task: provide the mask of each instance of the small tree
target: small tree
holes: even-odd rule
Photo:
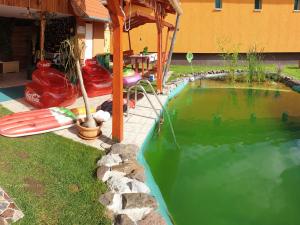
[[[62,42],[61,43],[59,53],[60,51],[60,57],[66,73],[70,81],[74,83],[75,82],[79,81],[79,83],[83,98],[85,105],[86,115],[86,119],[84,123],[82,124],[84,127],[93,128],[97,127],[97,124],[91,113],[90,108],[90,106],[87,94],[84,85],[83,78],[81,70],[80,61],[82,53],[82,51],[84,48],[84,42],[80,43],[78,39],[78,36],[75,35],[69,39],[67,39]]]

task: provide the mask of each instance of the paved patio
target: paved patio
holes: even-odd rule
[[[140,148],[148,134],[155,123],[157,117],[155,113],[151,107],[146,97],[145,97],[139,101],[135,109],[131,109],[128,117],[124,116],[124,139],[122,143],[127,144],[137,144]],[[99,149],[104,149],[108,148],[113,144],[112,137],[112,118],[110,120],[104,123],[102,127],[102,136],[95,140],[90,141],[86,141],[81,139],[77,135],[76,127],[72,127],[68,129],[57,131],[55,133],[78,142],[95,147]],[[0,103],[13,112],[19,112],[26,111],[34,109],[32,106],[26,103],[24,99],[13,100]],[[90,99],[91,106],[96,108],[102,104],[105,101],[111,98],[111,95],[102,96]],[[69,108],[81,107],[84,106],[83,99],[79,98],[74,104],[68,107]],[[149,95],[149,97],[152,101],[158,113],[161,109],[159,104],[153,95]],[[163,104],[167,101],[167,96],[162,94],[159,98]]]

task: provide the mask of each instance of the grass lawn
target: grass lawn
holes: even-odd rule
[[[300,69],[298,65],[286,65],[283,70],[283,74],[293,77],[296,79],[300,79]]]
[[[187,73],[191,73],[192,71],[190,66],[188,65],[171,65],[170,70],[174,72],[175,73],[171,76],[170,80],[174,79],[180,76],[180,74]],[[300,79],[300,70],[298,66],[299,65],[285,65],[283,68],[283,74],[286,75],[293,77],[296,79]],[[216,66],[198,65],[194,65],[193,67],[193,71],[196,72],[205,72],[215,70],[226,70],[226,66]],[[266,71],[271,72],[276,72],[276,65],[272,64],[266,64],[265,67]],[[247,70],[247,66],[240,66],[236,69],[240,69]]]
[[[75,142],[51,133],[46,134],[14,139],[0,136],[0,184],[2,188],[8,192],[25,215],[25,217],[15,224],[30,225],[98,225],[111,224],[109,220],[104,217],[104,208],[98,201],[100,194],[106,190],[106,187],[96,179],[95,173],[97,160],[101,157],[101,151]],[[0,105],[0,117],[10,112]]]

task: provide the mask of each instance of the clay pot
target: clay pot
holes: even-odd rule
[[[76,125],[78,132],[78,136],[82,138],[82,139],[89,140],[93,140],[100,136],[102,133],[100,127],[101,129],[102,123],[97,125],[99,126],[93,128],[88,128],[81,125],[83,122],[83,120],[77,120]]]

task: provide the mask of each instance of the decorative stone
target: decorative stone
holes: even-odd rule
[[[157,208],[157,204],[155,198],[152,196],[148,194],[142,193],[125,193],[123,194],[122,195],[122,207],[123,209],[142,208]]]
[[[130,187],[131,193],[150,193],[150,190],[148,186],[142,182],[141,182],[137,180],[132,180],[131,178],[131,181],[126,184]]]
[[[108,181],[107,179],[107,184],[113,192],[122,194],[123,193],[130,193],[131,191],[130,186],[129,188],[128,183],[132,180],[126,177],[116,176],[112,176]]]
[[[122,162],[122,160],[120,156],[121,155],[115,154],[110,154],[103,156],[97,163],[98,168],[99,166],[103,166],[110,167],[118,165]]]
[[[135,224],[127,215],[123,214],[119,215],[118,214],[115,218],[115,223],[113,224],[118,225],[135,225]]]
[[[112,167],[112,171],[113,170],[119,171],[125,173],[127,177],[138,180],[142,182],[144,182],[146,178],[145,176],[144,169],[141,165],[140,166],[136,160],[132,160],[134,161],[131,161],[121,164],[117,166]]]
[[[145,182],[146,178],[146,176],[144,170],[144,169],[140,170],[136,170],[132,171],[133,172],[129,174],[126,176],[132,179],[135,179],[142,182]]]
[[[99,199],[99,201],[102,205],[107,206],[111,204],[112,204],[113,198],[114,198],[114,194],[112,192],[109,192],[102,194]]]
[[[102,181],[104,176],[106,172],[110,170],[110,168],[106,166],[101,166],[97,168],[97,178]]]
[[[0,215],[6,208],[7,210],[7,208],[9,204],[7,201],[3,202],[5,201],[2,202],[0,198]]]
[[[126,145],[117,143],[118,144],[114,144],[111,149],[111,154],[119,154],[121,157],[123,161],[129,160],[133,160],[136,159],[137,153],[139,149],[138,146],[131,144]]]
[[[6,218],[8,218],[13,217],[14,213],[14,210],[10,209],[8,209],[4,211],[0,216]]]
[[[24,217],[24,216],[23,212],[19,210],[15,210],[14,213],[13,218],[12,216],[12,221],[15,222],[19,220]]]
[[[138,221],[137,225],[167,225],[165,221],[161,215],[157,212],[156,211],[152,211],[152,212],[145,216],[146,217],[142,219],[144,220]]]
[[[24,215],[17,207],[11,198],[6,194],[4,190],[0,188],[0,225],[5,225],[10,224],[17,221],[23,217],[24,217]]]
[[[8,225],[8,224],[4,218],[2,217],[0,217],[0,225]]]
[[[123,149],[127,146],[124,144],[116,143],[118,144],[115,144],[111,146],[111,150],[110,153],[113,154],[120,154],[122,150]]]
[[[16,209],[16,205],[14,203],[10,203],[8,207],[8,208],[12,209]]]
[[[117,179],[120,179],[126,175],[127,174],[117,171],[107,171],[104,175],[102,181],[105,182],[112,178],[113,177]]]

